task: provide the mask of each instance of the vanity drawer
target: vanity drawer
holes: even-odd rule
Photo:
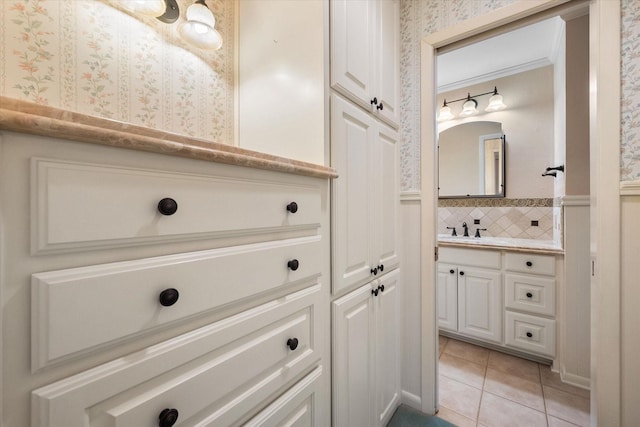
[[[32,160],[32,253],[40,253],[156,243],[162,241],[192,240],[196,238],[211,238],[272,232],[279,229],[320,226],[321,196],[318,189],[310,186],[252,178],[250,174],[245,177],[234,177],[134,169],[116,166],[56,161],[36,158]],[[178,207],[173,214],[170,206],[160,209],[160,201],[169,199],[174,200]]]
[[[512,347],[552,357],[555,355],[555,336],[556,324],[555,320],[548,319],[514,312],[506,311],[505,317],[506,329],[506,335],[505,344]]]
[[[251,411],[300,377],[319,361],[322,350],[318,348],[322,341],[320,308],[321,300],[320,284],[306,289],[207,326],[36,390],[32,394],[32,425],[47,427],[72,426],[147,426],[158,425],[159,415],[166,410],[177,410],[178,425],[221,426],[236,425]],[[297,339],[297,347],[293,347],[290,343],[293,338]]]
[[[78,353],[85,353],[98,346],[128,337],[202,313],[220,308],[239,301],[302,281],[318,281],[321,272],[322,252],[320,236],[307,237],[151,258],[41,273],[32,275],[32,368],[36,370],[56,361],[68,358]],[[299,263],[294,271],[293,259]]]
[[[286,392],[248,422],[242,425],[245,427],[277,427],[282,426],[311,427],[321,427],[328,424],[322,422],[322,412],[318,401],[321,394],[321,386],[322,366],[319,366],[313,371]]]
[[[505,255],[505,267],[507,271],[520,272],[535,274],[547,275],[551,276],[555,275],[555,257],[547,255],[507,252]]]
[[[550,316],[555,316],[555,280],[551,278],[511,274],[507,273],[505,276],[505,306],[512,309]]]
[[[501,269],[501,252],[497,251],[477,249],[471,249],[448,247],[440,247],[439,252],[438,261],[452,264],[461,265],[472,266],[491,269]]]

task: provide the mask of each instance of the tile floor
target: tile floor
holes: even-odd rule
[[[572,386],[561,382],[558,374],[551,372],[550,367],[545,365],[508,355],[442,336],[440,336],[440,359],[439,369],[440,391],[440,409],[437,416],[461,427],[562,427],[589,426],[589,391]]]

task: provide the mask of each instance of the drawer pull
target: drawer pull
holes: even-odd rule
[[[375,267],[371,269],[370,272],[371,274],[376,275],[377,275],[378,271],[378,267]]]
[[[166,408],[161,411],[159,416],[159,420],[158,427],[169,427],[173,426],[176,422],[179,414],[177,410],[173,408],[169,409],[170,408]]]
[[[531,261],[527,261],[526,264],[527,267],[532,267],[533,263]]]
[[[460,271],[459,274],[459,275],[463,276],[465,274],[464,271]]]
[[[450,274],[454,274],[455,272],[452,268],[450,271]]]
[[[298,346],[299,342],[297,338],[291,338],[287,340],[287,345],[291,351],[296,350],[296,349]]]
[[[383,286],[385,285],[381,285],[377,288],[381,291],[379,292],[384,292],[385,287]]]
[[[287,205],[286,210],[291,213],[296,213],[298,210],[298,206],[296,202],[292,202]]]
[[[384,271],[384,264],[382,264],[378,266],[379,271],[382,272]]]
[[[526,335],[528,338],[532,338],[533,336],[534,335],[530,332],[527,332]]]
[[[168,198],[164,198],[159,201],[158,206],[158,211],[163,215],[169,216],[174,214],[177,211],[178,207],[177,203],[174,199]]]
[[[377,297],[379,293],[379,288],[376,288],[371,290],[372,295],[373,295]]]
[[[532,298],[533,296],[534,295],[530,292],[527,292],[526,295],[527,298]]]
[[[298,269],[299,267],[299,262],[297,259],[293,259],[293,260],[288,261],[287,265],[290,270],[294,271]]]
[[[178,301],[179,297],[179,292],[174,288],[169,288],[162,291],[159,296],[159,300],[161,305],[166,307],[174,305]]]

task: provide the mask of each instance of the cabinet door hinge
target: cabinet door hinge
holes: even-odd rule
[[[435,247],[434,248],[434,259],[436,263],[438,260],[438,246],[437,246]]]

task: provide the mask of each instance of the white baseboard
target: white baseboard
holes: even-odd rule
[[[589,378],[583,377],[575,374],[569,373],[568,374],[563,368],[560,373],[561,380],[565,383],[578,387],[583,389],[590,390],[591,382]]]
[[[419,411],[421,411],[422,410],[421,405],[421,398],[418,396],[408,392],[402,389],[401,394],[401,403]]]

